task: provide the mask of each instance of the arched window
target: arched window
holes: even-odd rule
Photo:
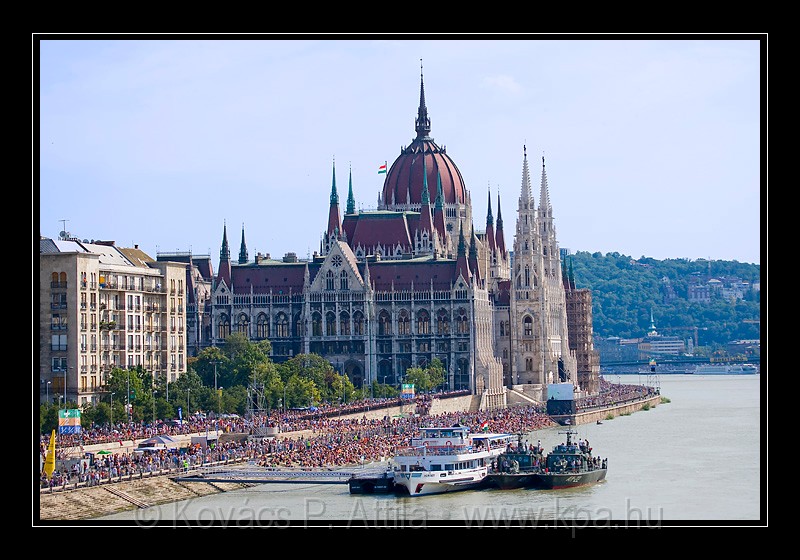
[[[294,332],[293,334],[295,337],[304,336],[304,328],[300,313],[296,313],[294,320]]]
[[[531,358],[526,358],[525,363],[525,370],[529,372],[534,370],[533,369],[533,359]]]
[[[437,333],[441,335],[445,335],[450,333],[449,321],[449,317],[448,312],[444,309],[440,309],[437,313]]]
[[[315,312],[312,316],[312,336],[318,337],[322,335],[322,318],[319,312]]]
[[[467,316],[465,308],[459,308],[457,312],[456,322],[457,324],[457,334],[463,335],[469,333],[469,325]]]
[[[276,317],[276,338],[287,338],[289,335],[289,321],[287,315],[280,311]]]
[[[227,338],[231,331],[231,327],[229,318],[225,315],[221,315],[218,324],[218,338],[223,339]]]
[[[392,334],[391,319],[389,313],[384,309],[379,315],[378,322],[379,320],[379,336],[386,336]]]
[[[399,312],[398,317],[398,335],[406,335],[410,334],[410,320],[409,315],[407,310],[404,309]]]
[[[499,335],[501,336],[505,336],[505,326],[504,322],[501,321],[499,327]]]
[[[336,336],[336,317],[333,311],[329,311],[326,315],[326,336]]]
[[[59,276],[57,272],[53,272],[51,275],[51,283],[55,285],[56,284],[57,284],[59,280]]]
[[[333,291],[335,288],[335,279],[333,271],[329,270],[326,275],[326,290]]]
[[[532,337],[533,333],[532,332],[532,318],[529,316],[525,316],[523,320],[523,331],[525,337]]]
[[[246,335],[248,334],[248,326],[249,320],[247,314],[239,314],[237,321],[237,332],[242,333]]]
[[[339,333],[342,335],[350,335],[350,317],[348,312],[345,311],[340,313],[340,324]]]
[[[340,273],[340,289],[343,290],[348,290],[348,275],[346,270],[342,270]]]
[[[353,334],[359,336],[364,335],[364,316],[361,311],[356,311],[353,315]]]
[[[526,265],[524,272],[524,285],[527,287],[531,286],[530,285],[530,268]]]
[[[430,314],[424,309],[417,312],[417,334],[421,334],[425,335],[430,334]]]
[[[269,321],[264,313],[260,313],[257,317],[256,337],[259,339],[266,339],[270,337]]]

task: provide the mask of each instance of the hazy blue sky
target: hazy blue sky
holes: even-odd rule
[[[762,44],[752,35],[738,40],[647,36],[623,41],[604,37],[511,40],[497,36],[473,40],[291,39],[232,40],[224,35],[205,39],[41,40],[37,106],[34,92],[33,127],[39,126],[39,198],[39,233],[55,238],[63,228],[82,239],[115,240],[121,247],[137,244],[148,253],[184,251],[211,255],[216,268],[224,222],[236,259],[243,225],[251,260],[257,251],[279,258],[291,250],[303,258],[317,249],[326,224],[334,159],[342,211],[345,203],[350,169],[358,208],[373,209],[385,176],[377,173],[379,164],[393,161],[415,136],[421,58],[433,138],[457,164],[472,195],[476,231],[485,228],[487,189],[492,191],[494,217],[499,190],[508,246],[512,242],[522,175],[523,145],[527,145],[537,204],[542,153],[546,158],[549,189],[560,246],[575,251],[619,252],[637,258],[706,258],[760,263]]]

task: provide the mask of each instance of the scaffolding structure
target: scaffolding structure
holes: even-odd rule
[[[568,326],[569,349],[575,354],[577,366],[578,385],[590,394],[595,394],[599,393],[600,363],[599,353],[594,349],[593,342],[592,309],[592,290],[568,288],[565,292],[566,311]]]

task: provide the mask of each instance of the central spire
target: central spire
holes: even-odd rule
[[[418,110],[418,115],[415,121],[415,129],[417,133],[417,139],[428,138],[431,130],[430,118],[428,117],[427,110],[425,103],[424,87],[424,83],[422,69],[422,59],[420,59],[420,75],[421,79],[420,94],[420,102]]]

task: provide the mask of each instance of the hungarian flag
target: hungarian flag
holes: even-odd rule
[[[389,162],[385,162],[384,164],[380,166],[378,170],[378,174],[386,174],[387,172],[387,163]]]
[[[485,432],[488,431],[488,421],[482,421],[480,425],[481,430]]]

